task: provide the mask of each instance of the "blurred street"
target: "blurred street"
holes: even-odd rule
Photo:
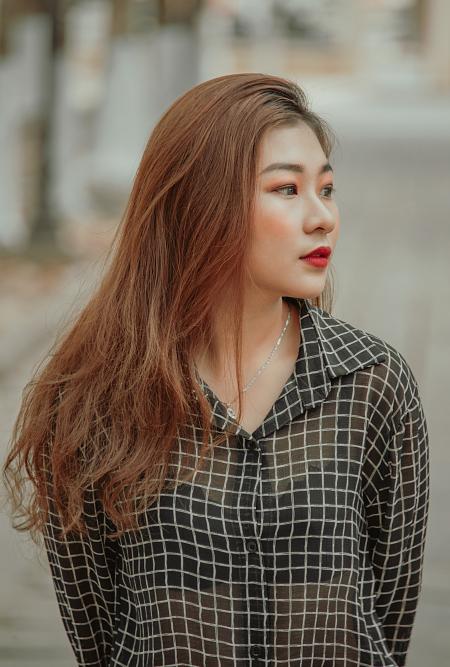
[[[0,423],[1,457],[3,461],[9,435],[18,410],[21,392],[29,380],[36,365],[47,353],[60,323],[75,302],[80,303],[80,288],[92,268],[84,267],[83,263],[40,270],[18,262],[17,266],[0,269],[0,306],[2,317],[0,333],[2,342],[0,361]],[[2,546],[0,553],[0,665],[7,667],[68,667],[75,664],[62,624],[56,604],[56,599],[49,575],[45,553],[40,554],[27,536],[12,530],[8,519],[3,512],[0,516],[0,539]],[[10,279],[11,275],[15,278],[13,285]]]
[[[450,527],[448,522],[450,451],[447,441],[450,425],[445,386],[450,370],[450,271],[448,257],[450,246],[450,88],[447,65],[434,66],[442,60],[443,33],[425,48],[399,48],[404,23],[413,22],[407,4],[419,11],[444,7],[441,1],[415,0],[377,5],[405,7],[390,24],[388,10],[379,11],[373,26],[364,33],[360,11],[352,23],[354,2],[334,3],[349,13],[317,14],[309,30],[318,39],[273,35],[267,8],[272,0],[250,1],[215,0],[199,28],[202,46],[200,54],[194,31],[166,21],[156,29],[143,3],[135,2],[139,15],[125,28],[125,14],[112,12],[133,2],[74,1],[69,22],[73,63],[58,62],[60,96],[55,104],[54,171],[51,191],[58,221],[57,238],[69,255],[44,262],[15,251],[0,258],[0,459],[4,457],[23,389],[61,331],[86,301],[101,271],[101,264],[120,216],[147,137],[160,113],[183,89],[203,79],[235,71],[259,71],[293,77],[306,91],[313,108],[331,125],[339,141],[331,157],[342,229],[333,260],[336,289],[334,315],[386,340],[404,355],[418,380],[429,430],[431,461],[431,497],[423,587],[407,663],[407,667],[443,667],[450,662]],[[75,667],[75,661],[62,625],[45,554],[39,554],[29,539],[13,530],[4,512],[0,514],[0,667]],[[0,89],[24,82],[17,97],[3,95],[0,107],[0,141],[5,159],[0,155],[0,248],[21,244],[37,206],[31,183],[37,142],[40,132],[27,115],[33,109],[32,88],[40,88],[32,67],[5,57],[0,72]],[[14,38],[25,45],[28,57],[37,43],[36,25],[28,24]],[[108,52],[105,24],[110,12],[113,16],[114,39]],[[259,23],[251,24],[255,6],[260,7]],[[239,19],[226,8],[241,5]],[[327,42],[319,27],[332,33]],[[127,100],[127,116],[123,117],[123,99]]]
[[[450,371],[448,344],[450,334],[448,249],[450,245],[450,227],[442,212],[450,209],[450,193],[447,183],[450,149],[450,101],[437,112],[424,100],[414,100],[414,109],[404,122],[405,102],[375,108],[356,97],[351,115],[328,96],[328,117],[340,141],[335,155],[337,196],[341,215],[341,235],[334,261],[337,284],[336,315],[380,336],[397,347],[406,357],[419,381],[430,431],[432,488],[430,518],[423,591],[408,662],[408,667],[443,667],[450,654],[450,580],[448,574],[450,543],[447,512],[448,499],[447,472],[450,466],[450,449],[447,444],[448,412],[445,405],[444,379]],[[15,667],[65,667],[74,664],[60,620],[44,557],[39,564],[28,546],[9,527],[7,520],[3,515],[0,526],[3,548],[0,554],[1,589],[0,608],[0,664]],[[6,370],[1,376],[1,439],[5,442],[17,409],[21,390],[35,365],[51,344],[57,326],[87,287],[94,274],[92,260],[59,270],[59,276],[43,288],[46,297],[27,301],[26,294],[18,295],[16,313],[12,307],[2,323],[2,359]],[[28,344],[20,340],[21,331],[27,331]],[[311,81],[311,96],[320,94]],[[37,281],[27,281],[31,290]]]

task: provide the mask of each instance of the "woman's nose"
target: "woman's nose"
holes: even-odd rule
[[[317,229],[323,229],[327,233],[331,233],[334,229],[337,223],[336,217],[333,212],[323,205],[318,204],[314,208],[311,204],[311,210],[304,220],[304,226],[305,232],[309,233]]]

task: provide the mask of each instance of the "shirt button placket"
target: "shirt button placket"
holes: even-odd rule
[[[254,540],[251,540],[247,541],[247,550],[250,552],[256,552],[257,550],[257,544]]]
[[[264,649],[262,646],[258,645],[252,645],[250,648],[250,655],[252,659],[252,665],[258,665],[262,664],[262,659],[264,656]]]
[[[249,633],[250,644],[249,651],[252,666],[262,665],[265,652],[264,643],[264,610],[265,604],[264,600],[265,590],[261,583],[261,574],[260,569],[262,563],[258,541],[256,535],[258,527],[254,522],[253,506],[255,502],[260,506],[260,499],[254,497],[259,488],[258,477],[260,451],[258,442],[253,438],[244,440],[246,451],[245,458],[247,466],[244,465],[245,485],[248,493],[243,495],[247,497],[248,506],[244,508],[243,518],[243,533],[245,537],[245,549],[247,553],[247,588],[249,596],[249,607],[251,622]],[[245,469],[249,465],[248,476]]]

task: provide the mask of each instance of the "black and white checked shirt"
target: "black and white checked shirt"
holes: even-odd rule
[[[429,456],[427,426],[415,377],[403,356],[386,342],[328,314],[303,299],[293,299],[300,306],[301,342],[295,368],[262,424],[251,435],[232,420],[225,407],[204,381],[202,387],[211,402],[213,426],[228,433],[227,442],[215,448],[193,480],[165,493],[149,509],[139,531],[128,531],[115,543],[108,538],[108,523],[94,491],[86,497],[85,512],[89,538],[57,539],[57,514],[50,514],[45,533],[45,544],[62,619],[79,665],[126,667],[248,666],[357,667],[404,666],[420,591],[429,499]],[[180,438],[177,451],[184,451]]]

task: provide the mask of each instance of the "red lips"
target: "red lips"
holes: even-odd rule
[[[307,257],[321,257],[328,258],[331,254],[331,248],[328,246],[321,246],[316,248],[308,254],[301,257],[301,259],[303,259]]]

